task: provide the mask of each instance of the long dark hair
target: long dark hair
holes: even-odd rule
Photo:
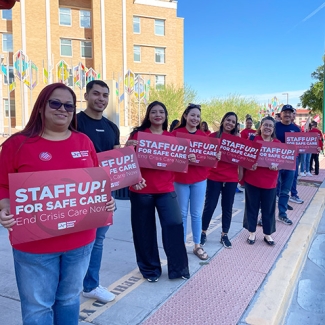
[[[190,103],[189,104],[185,110],[184,111],[181,117],[180,123],[174,128],[176,129],[181,128],[186,126],[186,117],[192,109],[198,109],[201,113],[201,105],[198,105]],[[200,123],[195,127],[198,129],[200,129]]]
[[[6,140],[7,142],[11,137],[19,135],[24,135],[28,138],[31,138],[39,136],[43,134],[45,126],[45,113],[46,105],[49,99],[53,92],[57,89],[61,89],[66,90],[70,92],[73,98],[73,104],[76,108],[76,101],[76,96],[73,90],[64,84],[62,83],[54,83],[49,85],[42,89],[35,103],[33,108],[28,122],[25,127],[22,131],[16,133]],[[75,107],[73,114],[73,117],[69,126],[68,129],[75,131],[77,130],[77,126],[76,109]]]
[[[164,109],[166,117],[166,118],[162,126],[162,129],[166,131],[168,126],[168,114],[166,106],[161,102],[158,101],[154,101],[148,105],[145,116],[140,126],[135,127],[132,131],[130,135],[131,136],[133,136],[136,132],[143,131],[151,126],[151,123],[149,119],[149,115],[151,110],[154,106],[160,106]]]
[[[227,117],[231,116],[235,116],[236,119],[234,129],[229,134],[236,135],[238,131],[237,128],[238,118],[236,114],[237,113],[231,112],[227,112],[222,119],[220,123],[220,127],[218,132],[216,133],[216,137],[219,138],[220,138],[224,130],[223,125],[224,122]]]
[[[257,135],[261,136],[261,128],[265,121],[266,122],[267,120],[273,122],[274,128],[273,126],[273,131],[271,135],[271,138],[274,139],[276,138],[275,125],[276,122],[275,122],[274,118],[270,116],[267,116],[265,117],[261,120],[260,125],[256,133],[257,133]]]
[[[169,131],[170,132],[172,132],[179,123],[179,120],[175,119],[176,120],[173,120],[170,126]]]

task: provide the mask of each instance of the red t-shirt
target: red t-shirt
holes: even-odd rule
[[[237,165],[221,161],[219,161],[216,168],[210,168],[208,174],[207,178],[214,181],[221,182],[238,182],[238,167]],[[211,134],[210,133],[209,137],[216,137],[217,132],[215,132]]]
[[[192,184],[198,182],[200,182],[206,179],[207,179],[208,168],[204,167],[200,167],[195,165],[189,165],[188,170],[188,172],[186,173],[175,172],[175,182],[185,184]],[[171,133],[176,136],[177,132],[182,133],[194,134],[189,132],[186,128],[186,127],[176,129]],[[195,135],[203,136],[207,135],[202,131],[198,129],[195,133]]]
[[[147,185],[144,189],[140,190],[134,190],[132,186],[130,186],[129,190],[136,193],[145,194],[149,194],[168,193],[174,191],[174,184],[173,186],[174,178],[174,172],[170,171],[161,170],[145,168],[140,168],[142,177],[145,179]],[[167,131],[163,131],[162,135],[172,136],[172,134]],[[132,139],[137,140],[138,132],[128,139]],[[142,132],[152,133],[149,128]]]
[[[265,189],[271,189],[276,188],[277,184],[278,175],[278,171],[273,171],[266,167],[257,167],[256,171],[245,169],[244,177],[244,181],[249,184],[254,186],[257,187]],[[257,135],[256,135],[253,141],[263,141],[262,137]],[[282,142],[274,138],[273,142],[278,142],[278,143]]]
[[[98,161],[95,149],[90,139],[84,134],[77,132],[72,132],[71,136],[67,139],[59,141],[51,141],[40,137],[28,138],[22,135],[15,135],[4,143],[0,155],[0,199],[9,198],[9,184],[8,173],[30,172],[91,167],[98,166]],[[67,251],[84,246],[92,242],[95,238],[96,229],[93,229],[84,231],[41,240],[15,245],[12,246],[18,250],[25,252],[41,254]],[[88,157],[74,158],[71,153],[78,151],[88,151]],[[48,160],[42,160],[39,156],[43,153],[47,153],[47,157],[52,157]]]
[[[319,144],[318,144],[321,149],[323,148],[323,141],[322,143],[323,136],[322,132],[318,129],[317,128],[313,128],[309,131],[311,132],[315,132],[319,134]]]
[[[241,138],[248,139],[250,139],[248,138],[252,135],[255,135],[256,134],[256,130],[246,128],[242,130],[240,134],[241,136]]]

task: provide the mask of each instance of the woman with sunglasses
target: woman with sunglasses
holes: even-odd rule
[[[141,173],[147,184],[138,184],[130,187],[131,215],[131,223],[137,262],[140,271],[144,278],[151,282],[157,282],[162,272],[161,263],[158,249],[155,210],[157,210],[162,230],[162,240],[167,259],[168,275],[169,279],[181,278],[186,279],[190,277],[188,265],[188,260],[185,245],[183,239],[183,226],[182,219],[173,185],[174,177],[174,172],[145,168],[141,168]],[[137,146],[138,131],[145,132],[150,134],[163,135],[172,135],[167,131],[168,121],[168,113],[164,104],[155,100],[147,108],[146,113],[141,125],[135,128],[131,133],[126,145],[130,145]]]
[[[194,165],[189,165],[187,173],[175,173],[175,181],[174,185],[183,220],[184,234],[184,242],[186,242],[187,234],[187,221],[188,209],[190,205],[191,222],[194,246],[193,252],[199,259],[204,260],[208,259],[208,255],[200,245],[200,239],[202,223],[202,212],[204,201],[204,196],[206,189],[207,168]],[[203,136],[207,136],[204,132],[200,130],[201,110],[201,105],[189,104],[183,113],[181,119],[180,124],[174,129],[173,134],[177,136],[177,133],[193,134]]]
[[[76,131],[76,96],[70,88],[60,83],[55,83],[44,88],[39,95],[32,110],[30,118],[25,128],[7,139],[2,145],[0,156],[0,224],[11,232],[15,230],[15,217],[10,207],[8,173],[34,172],[49,170],[72,169],[99,166],[95,150],[92,143],[87,136]],[[83,231],[31,242],[13,245],[13,253],[16,278],[21,304],[23,325],[38,324],[66,324],[77,325],[79,317],[79,297],[82,290],[83,280],[88,267],[90,255],[95,237],[96,229],[92,229]],[[76,159],[71,153],[82,151],[89,154],[80,159]],[[114,200],[110,200],[106,205],[106,211],[114,211]]]
[[[228,237],[228,232],[230,228],[232,215],[232,209],[238,181],[238,169],[237,165],[225,162],[219,160],[217,168],[210,168],[207,179],[207,185],[205,197],[205,201],[202,218],[202,222],[201,245],[204,246],[207,239],[207,230],[218,202],[220,194],[222,195],[221,203],[222,213],[222,225],[221,242],[225,248],[232,248],[232,245]],[[223,133],[234,135],[237,136],[237,115],[233,112],[227,112],[221,120],[219,131],[211,134],[210,137],[214,137],[221,138]],[[217,157],[220,160],[221,154],[220,152]]]
[[[249,231],[249,236],[247,239],[248,244],[253,245],[256,240],[256,229],[259,211],[261,208],[262,224],[264,236],[264,240],[268,245],[273,246],[274,242],[271,236],[275,231],[276,185],[277,187],[278,171],[277,166],[273,164],[270,168],[258,167],[256,163],[251,170],[246,169],[244,174],[245,188],[245,210],[243,224],[244,228]],[[275,130],[275,121],[272,117],[268,116],[262,119],[256,135],[253,140],[254,141],[281,142],[276,139]]]

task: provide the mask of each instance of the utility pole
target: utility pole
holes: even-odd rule
[[[288,104],[289,94],[290,93],[282,93],[282,95],[286,95],[286,104]]]

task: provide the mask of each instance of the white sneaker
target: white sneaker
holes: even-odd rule
[[[306,173],[305,172],[301,172],[300,175],[300,176],[305,177],[306,175]]]
[[[308,173],[307,171],[306,176],[310,177],[314,176],[309,172]]]
[[[116,296],[105,288],[100,285],[98,287],[89,292],[84,292],[83,290],[83,296],[87,298],[90,298],[98,300],[104,303],[110,302],[114,300]]]

